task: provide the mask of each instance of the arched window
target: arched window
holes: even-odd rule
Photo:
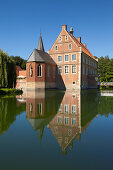
[[[51,75],[51,68],[52,67],[48,66],[48,71],[47,72],[49,78]]]
[[[30,116],[32,116],[33,108],[32,102],[31,104],[30,102],[29,107]]]
[[[37,76],[40,77],[42,76],[42,66],[39,64],[37,67]]]
[[[33,75],[33,69],[31,64],[30,66],[30,77],[34,76]]]

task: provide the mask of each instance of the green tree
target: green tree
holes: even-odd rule
[[[6,87],[10,88],[15,87],[16,83],[16,66],[14,62],[15,61],[13,61],[9,58],[7,53],[6,53],[1,50],[0,51],[0,87]]]

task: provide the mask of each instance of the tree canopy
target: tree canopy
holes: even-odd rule
[[[102,57],[98,58],[98,74],[100,77],[100,82],[113,82],[113,59],[110,59],[109,56],[104,56],[106,57]]]
[[[9,59],[11,58],[7,56],[9,55],[1,50],[0,51],[0,87],[6,87],[10,88],[15,87],[16,83],[16,66],[13,60]]]
[[[26,60],[23,59],[19,56],[10,56],[10,57],[15,63],[15,64],[19,66],[24,70],[26,69]]]

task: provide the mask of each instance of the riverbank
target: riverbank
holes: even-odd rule
[[[0,88],[0,95],[7,95],[5,94],[12,95],[18,95],[23,93],[23,91],[19,89],[9,88],[11,89],[7,88]]]

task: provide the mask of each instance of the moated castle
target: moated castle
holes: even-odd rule
[[[47,53],[44,51],[44,47],[41,35],[39,41],[38,48],[34,50],[30,56],[27,61],[26,67],[26,71],[21,70],[17,69],[17,83],[16,88],[29,89],[48,88],[69,89],[80,89],[93,88],[97,88],[97,83],[96,79],[97,75],[97,66],[98,62],[95,58],[90,52],[86,46],[86,44],[81,43],[81,37],[75,38],[73,35],[73,29],[71,28],[69,33],[67,30],[67,25],[62,25],[62,29],[58,37],[52,47]]]

